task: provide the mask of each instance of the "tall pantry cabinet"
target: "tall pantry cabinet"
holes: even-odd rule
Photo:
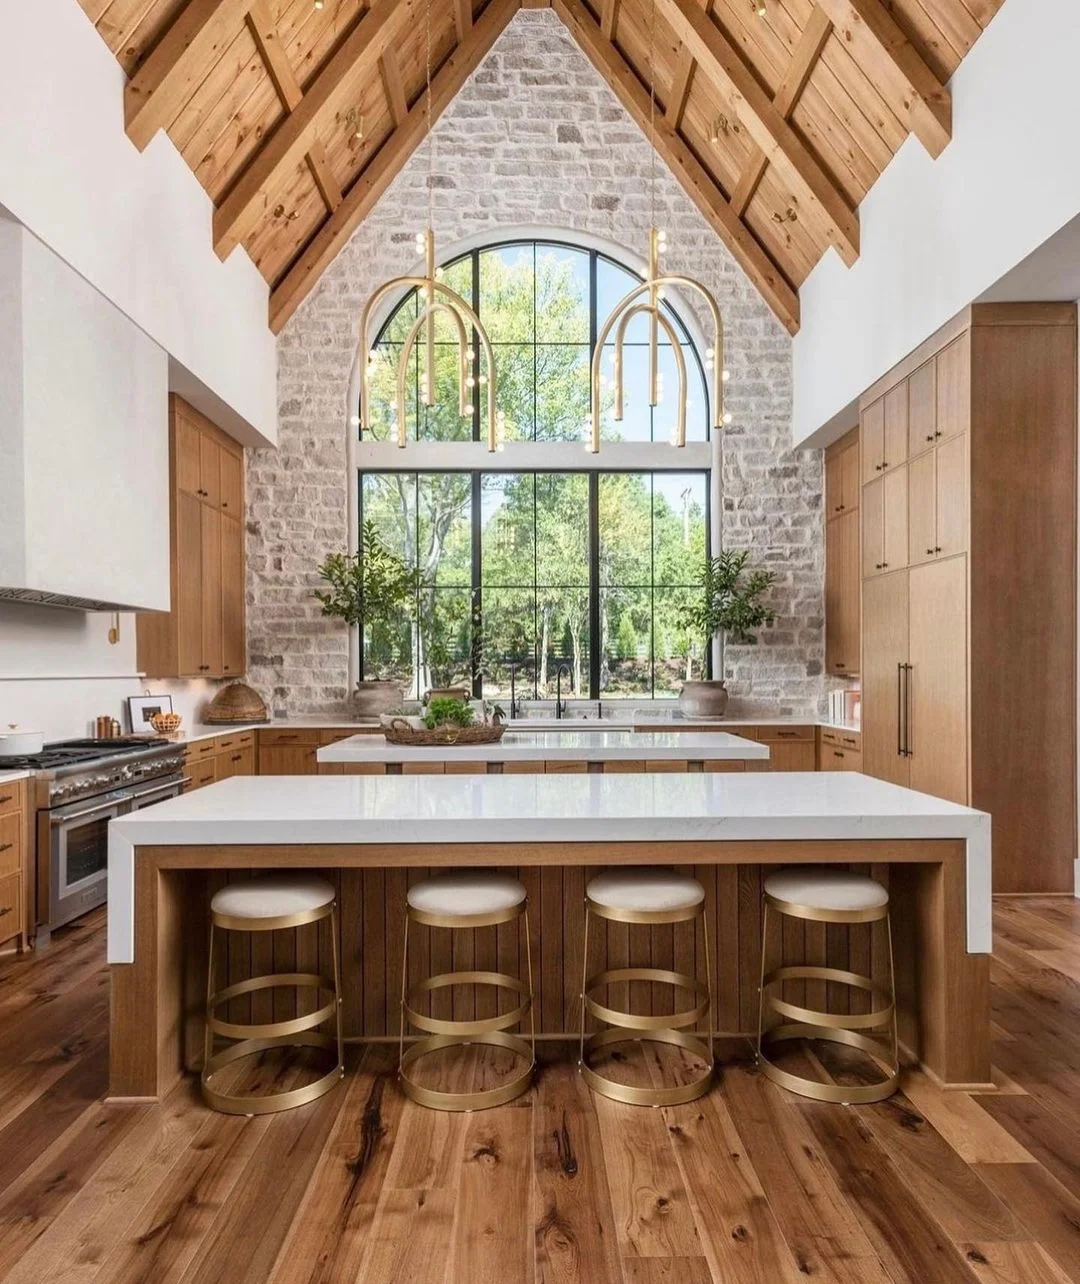
[[[1077,312],[1073,304],[972,305],[868,391],[860,401],[862,564],[862,770],[871,775],[992,813],[995,891],[1071,891],[1076,840],[1076,528]]]

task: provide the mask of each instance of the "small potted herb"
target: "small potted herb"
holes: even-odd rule
[[[317,569],[327,588],[314,590],[324,616],[340,619],[360,629],[365,678],[358,684],[355,696],[356,711],[364,716],[375,716],[401,705],[404,683],[391,677],[407,654],[409,631],[406,622],[415,605],[419,575],[385,544],[371,520],[363,525],[360,553],[331,553]]]
[[[723,551],[715,558],[707,559],[699,580],[700,594],[682,610],[680,626],[701,637],[706,651],[712,639],[718,638],[720,645],[720,678],[685,682],[679,696],[679,707],[690,716],[722,717],[726,711],[729,695],[725,685],[725,653],[728,639],[739,645],[755,645],[757,640],[755,630],[771,624],[775,616],[762,599],[775,580],[774,572],[767,570],[746,570],[751,550],[745,549],[738,551]]]

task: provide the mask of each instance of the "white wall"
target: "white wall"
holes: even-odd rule
[[[794,342],[794,440],[797,445],[824,445],[849,424],[849,406],[864,390],[961,309],[975,300],[1080,211],[1080,111],[1075,90],[1080,63],[1080,17],[1075,0],[1008,0],[956,72],[950,86],[953,99],[953,140],[934,162],[915,138],[909,138],[860,206],[862,255],[850,270],[832,253],[823,258],[801,289],[802,327]]]
[[[252,445],[276,441],[276,344],[267,324],[268,288],[243,249],[221,264],[212,249],[212,203],[166,135],[160,132],[142,154],[126,139],[123,116],[124,73],[75,0],[37,0],[3,4],[3,48],[0,75],[0,203],[149,335],[172,359],[174,386],[227,431]]]

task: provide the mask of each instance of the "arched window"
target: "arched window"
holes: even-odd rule
[[[471,415],[458,413],[456,346],[445,318],[436,324],[436,406],[421,402],[419,358],[414,350],[405,398],[408,449],[398,450],[392,410],[402,343],[418,313],[416,290],[401,298],[380,328],[370,368],[371,429],[364,434],[359,456],[359,520],[373,520],[386,544],[421,572],[422,584],[411,618],[367,633],[360,648],[361,672],[397,676],[417,696],[429,686],[465,682],[477,694],[508,701],[511,671],[518,700],[553,697],[560,668],[563,694],[590,699],[672,697],[683,679],[707,672],[708,650],[682,626],[681,614],[709,548],[708,406],[704,366],[684,319],[665,301],[686,356],[690,404],[685,452],[670,446],[676,376],[670,343],[662,343],[659,367],[671,394],[653,409],[647,402],[646,320],[638,317],[626,333],[624,419],[617,423],[603,394],[602,441],[615,447],[606,457],[580,451],[589,412],[592,351],[599,325],[640,277],[598,249],[533,238],[471,249],[444,264],[442,276],[480,315],[495,351],[498,407],[505,422],[506,452],[481,455],[481,365],[474,360]],[[422,459],[427,450],[437,451],[437,465]]]

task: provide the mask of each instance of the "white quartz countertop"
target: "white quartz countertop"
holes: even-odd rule
[[[134,848],[140,845],[316,844],[637,841],[694,841],[957,838],[967,842],[968,951],[989,953],[991,941],[990,817],[984,813],[855,773],[759,773],[643,774],[234,777],[112,821],[109,827],[109,962],[131,962],[134,948]]]
[[[33,774],[28,770],[10,770],[6,771],[0,768],[0,784],[10,783],[27,778]]]
[[[319,763],[393,763],[452,760],[484,762],[526,761],[681,760],[769,760],[769,747],[729,733],[601,730],[518,731],[509,726],[500,742],[484,745],[403,746],[391,744],[381,735],[357,735],[318,750]]]

